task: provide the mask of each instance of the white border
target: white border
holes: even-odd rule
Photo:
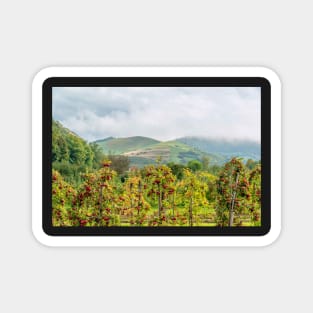
[[[48,246],[121,246],[127,247],[132,246],[265,246],[270,244],[278,238],[281,228],[281,83],[276,73],[269,69],[262,67],[50,67],[42,70],[35,76],[32,86],[32,228],[35,238],[41,243]],[[86,236],[49,236],[42,230],[42,84],[47,78],[54,77],[124,77],[181,77],[264,77],[271,83],[271,142],[271,183],[272,187],[271,194],[271,231],[264,236],[227,236],[223,237],[205,236],[176,237],[166,236],[141,237],[127,236],[108,237]]]

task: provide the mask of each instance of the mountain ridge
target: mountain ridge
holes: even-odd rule
[[[238,139],[234,140],[220,139],[207,137],[193,136],[188,137],[181,137],[176,140],[193,147],[207,153],[219,154],[229,158],[233,156],[241,157],[246,160],[250,158],[254,160],[260,160],[261,156],[261,146],[258,142],[246,139]]]
[[[117,154],[121,154],[134,150],[140,149],[146,146],[148,146],[152,144],[159,143],[159,141],[155,139],[147,137],[141,136],[132,136],[130,137],[109,137],[102,139],[94,141],[94,143],[98,144],[103,150],[104,152],[108,153]]]
[[[195,136],[181,137],[173,140],[165,141],[160,141],[149,137],[139,136],[132,136],[128,137],[108,137],[95,141],[106,153],[119,154],[127,153],[131,155],[137,153],[134,151],[138,150],[139,155],[144,149],[150,149],[153,147],[162,147],[166,146],[173,147],[179,147],[179,143],[185,145],[180,147],[186,150],[186,146],[201,153],[210,154],[217,154],[226,157],[237,156],[246,159],[250,158],[254,160],[260,160],[261,154],[261,144],[255,141],[243,139],[229,140],[221,138],[215,138]]]
[[[182,164],[186,164],[193,159],[200,160],[204,157],[209,157],[211,165],[221,165],[234,156],[241,157],[246,160],[250,158],[254,160],[259,160],[258,145],[252,144],[252,149],[246,141],[227,142],[229,141],[215,139],[215,140],[199,137],[183,137],[175,140],[161,141],[152,138],[141,136],[135,136],[131,137],[125,137],[115,138],[109,137],[95,141],[102,149],[105,154],[120,154],[128,156],[130,158],[132,166],[136,166],[141,167],[148,164],[154,164],[159,159],[164,163],[173,162]]]

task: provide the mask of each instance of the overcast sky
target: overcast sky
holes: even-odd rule
[[[115,137],[144,136],[160,140],[170,140],[185,136],[196,136],[232,139],[248,139],[260,142],[261,120],[261,103],[260,88],[247,87],[118,87],[53,87],[53,118],[88,141],[105,138],[110,136]]]

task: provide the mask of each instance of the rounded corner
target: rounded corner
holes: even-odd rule
[[[276,71],[271,68],[267,67],[263,66],[265,67],[258,67],[258,69],[263,79],[264,79],[272,86],[273,84],[280,88],[281,88],[282,82],[281,84],[281,79],[279,75]]]
[[[49,238],[50,240],[50,235],[47,233],[46,232],[43,228],[39,230],[33,225],[32,230],[32,234],[35,240],[40,244],[46,247],[50,247],[53,245],[49,244],[49,240],[46,240]]]
[[[47,81],[54,76],[53,73],[55,71],[55,67],[46,67],[41,69],[35,73],[32,80],[32,85],[34,89],[40,85],[44,85],[46,82]]]
[[[267,233],[262,236],[264,240],[264,243],[260,246],[266,247],[270,246],[276,243],[280,237],[281,235],[281,226],[277,226],[274,228],[270,228]]]

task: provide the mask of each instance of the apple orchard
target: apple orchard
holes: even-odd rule
[[[179,177],[175,175],[170,167],[160,163],[143,167],[142,169],[134,168],[129,170],[126,177],[122,177],[113,170],[109,160],[104,160],[100,169],[81,174],[80,184],[69,183],[57,170],[52,170],[52,226],[76,226],[85,227],[100,226],[104,227],[117,226],[148,226],[152,227],[169,226],[218,226],[222,227],[249,226],[261,226],[261,169],[259,163],[251,170],[239,158],[232,158],[229,162],[225,163],[215,175],[203,170],[193,170],[187,167],[183,169]]]

